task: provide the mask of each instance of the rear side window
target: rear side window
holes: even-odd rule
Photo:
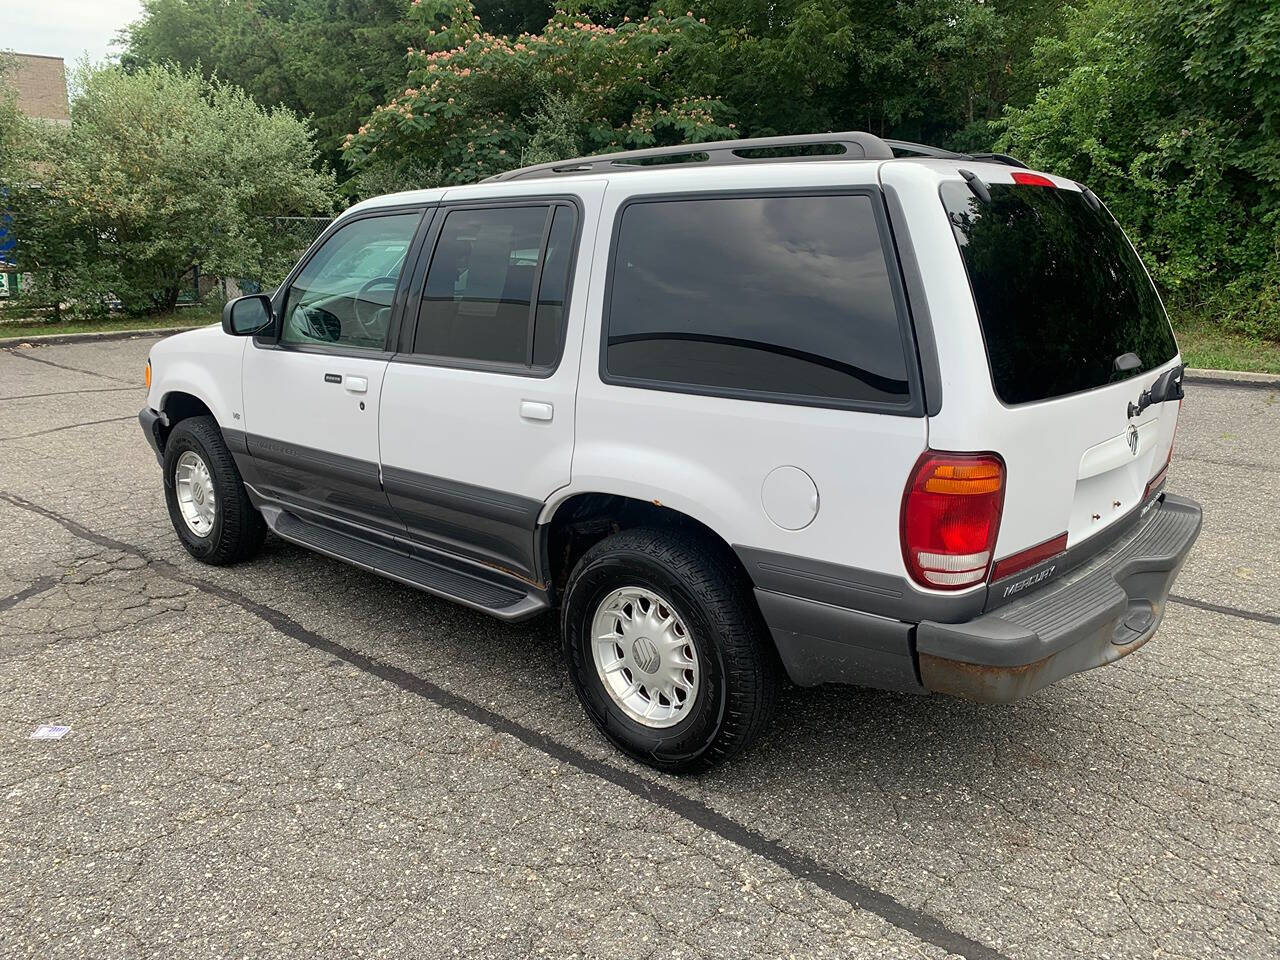
[[[414,354],[470,362],[547,368],[555,365],[560,353],[575,224],[575,210],[566,204],[450,210],[442,224],[425,280],[413,345]]]
[[[1120,228],[1105,210],[1093,210],[1080,192],[1025,185],[990,184],[991,203],[981,203],[963,182],[944,183],[941,194],[966,266],[985,341],[995,392],[1005,404],[1028,403],[1090,390],[1137,375],[1170,361],[1178,353],[1171,329],[1150,279]],[[1127,353],[1137,354],[1141,366],[1126,371],[1116,370],[1116,359]]]
[[[606,330],[605,374],[608,381],[718,395],[815,403],[907,405],[910,401],[904,334],[882,236],[871,197],[860,193],[825,196],[728,197],[634,202],[624,208],[615,246]]]

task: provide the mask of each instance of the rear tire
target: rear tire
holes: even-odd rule
[[[569,577],[562,610],[562,637],[571,678],[588,716],[614,745],[633,758],[665,772],[690,772],[706,769],[741,752],[757,738],[771,715],[777,695],[779,671],[775,652],[746,580],[713,545],[684,532],[634,528],[609,537],[587,550]]]
[[[164,486],[169,515],[175,531],[186,550],[196,559],[211,565],[227,565],[248,559],[258,552],[266,535],[266,523],[249,500],[239,471],[213,417],[201,416],[181,420],[168,436],[164,452]]]

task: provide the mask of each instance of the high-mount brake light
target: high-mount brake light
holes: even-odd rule
[[[987,579],[1003,507],[1005,472],[1003,461],[994,454],[945,453],[926,450],[917,463],[905,489],[901,513],[901,540],[905,565],[914,582],[931,589],[958,590],[980,583]]]
[[[1065,551],[1067,546],[1068,534],[1064,531],[1056,537],[996,561],[992,574],[992,581],[997,581],[1026,569]]]
[[[1019,171],[1012,172],[1013,181],[1017,184],[1052,188],[1056,188],[1056,184],[1047,177],[1039,174]]]

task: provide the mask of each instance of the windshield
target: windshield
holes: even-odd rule
[[[1168,320],[1150,280],[1119,226],[1105,210],[1093,210],[1080,192],[1025,185],[990,184],[991,203],[980,202],[964,182],[944,183],[941,194],[966,266],[981,325],[996,393],[1005,404],[1027,403],[1093,389],[1157,368],[1175,357],[1177,350]],[[1127,353],[1137,354],[1140,364],[1124,371],[1116,370],[1116,359]]]

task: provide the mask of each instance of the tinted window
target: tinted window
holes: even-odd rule
[[[903,404],[909,400],[904,346],[887,262],[870,197],[862,195],[704,199],[633,203],[625,208],[617,241],[610,298],[606,364],[609,375],[740,394],[744,391],[836,400]]]
[[[1104,210],[1094,211],[1079,192],[1024,185],[990,185],[991,204],[980,203],[964,183],[946,183],[941,194],[966,265],[986,345],[995,391],[1007,405],[1036,401],[1100,387],[1162,365],[1177,355],[1171,329],[1148,275],[1117,224]],[[1136,353],[1142,366],[1128,371],[1116,371],[1115,360],[1125,353]]]
[[[286,293],[281,341],[286,343],[340,345],[379,349],[385,346],[393,299],[404,260],[421,214],[416,213],[364,218],[351,222],[332,234],[304,267]]]
[[[414,343],[414,353],[472,361],[546,365],[554,364],[558,354],[574,216],[572,208],[543,206],[453,210],[445,219],[427,275]],[[540,291],[535,302],[535,283],[540,282]]]
[[[567,299],[570,266],[572,262],[575,212],[571,207],[561,206],[556,208],[548,240],[545,262],[539,287],[533,350],[533,362],[535,366],[552,366],[559,360]]]

